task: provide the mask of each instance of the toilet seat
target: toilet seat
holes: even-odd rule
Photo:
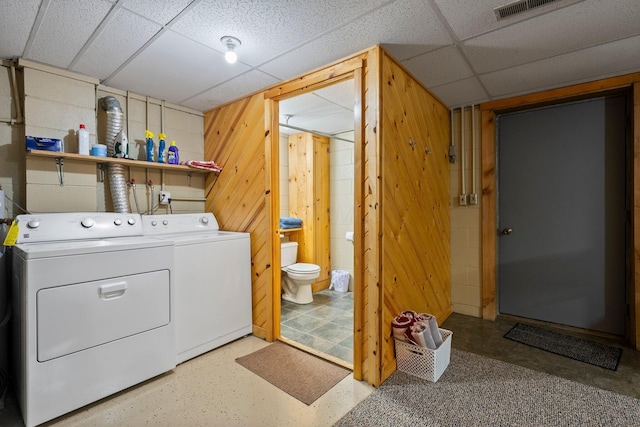
[[[284,267],[285,271],[298,274],[312,274],[319,273],[321,269],[318,265],[307,263],[297,263]]]
[[[321,269],[318,265],[306,263],[296,263],[282,268],[283,271],[286,272],[288,277],[294,280],[310,282],[319,277]]]

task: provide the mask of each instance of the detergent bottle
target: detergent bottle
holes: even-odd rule
[[[150,162],[154,162],[154,143],[153,141],[154,135],[151,131],[147,130],[146,130],[145,134],[146,144],[146,160]]]
[[[159,138],[158,153],[158,162],[161,163],[166,163],[166,157],[165,142],[166,134],[162,133],[157,134]]]
[[[168,150],[168,163],[171,164],[179,164],[179,153],[177,145],[176,147],[176,142],[172,140],[170,146]]]
[[[77,132],[78,138],[78,154],[88,155],[90,154],[89,139],[89,134],[84,124],[80,124]]]

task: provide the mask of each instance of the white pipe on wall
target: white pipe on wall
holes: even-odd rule
[[[459,205],[466,205],[466,176],[465,169],[466,167],[465,156],[465,109],[463,106],[461,109],[460,127],[461,141],[460,164],[461,168],[461,192],[459,200]]]
[[[472,164],[472,170],[471,174],[472,178],[472,194],[475,195],[476,193],[476,141],[475,118],[475,107],[472,103],[471,108],[471,122],[472,144],[471,158]]]
[[[12,92],[16,113],[16,123],[23,123],[23,118],[20,105],[19,95],[15,70],[15,67],[12,63],[11,67],[12,87]]]

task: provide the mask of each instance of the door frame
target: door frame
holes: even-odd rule
[[[268,156],[266,163],[269,169],[266,173],[270,184],[272,200],[277,201],[272,203],[269,212],[271,235],[271,266],[280,266],[279,201],[280,197],[279,154],[279,101],[323,88],[350,79],[354,80],[354,233],[354,254],[362,253],[364,242],[363,225],[359,218],[364,218],[362,198],[364,182],[362,167],[364,153],[363,149],[364,133],[363,117],[361,111],[364,104],[364,63],[361,57],[355,57],[331,67],[312,73],[301,78],[266,91],[264,95],[265,101],[265,113],[266,143],[265,152]],[[360,257],[355,256],[353,285],[354,303],[354,333],[353,376],[360,381],[363,377],[364,355],[362,351],[362,343],[364,339],[364,326],[365,320],[363,286],[364,265]],[[281,268],[271,268],[271,332],[274,340],[281,339],[280,321],[281,315]]]
[[[629,322],[627,330],[627,339],[633,348],[640,350],[640,162],[633,160],[640,157],[640,72],[621,76],[485,103],[480,105],[482,132],[481,130],[482,212],[482,318],[495,321],[498,310],[497,291],[497,195],[496,118],[498,114],[604,95],[610,92],[625,92],[629,94],[632,102],[630,127],[633,139],[631,150],[627,150],[630,169],[629,185],[632,196],[632,212],[629,219],[630,227],[628,262],[629,270],[627,274],[628,281],[627,292]]]

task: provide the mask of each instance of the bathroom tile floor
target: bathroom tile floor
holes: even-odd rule
[[[346,362],[351,365],[353,361],[353,293],[326,289],[313,294],[313,303],[302,305],[282,300],[281,311],[281,336],[323,353],[330,355]]]

